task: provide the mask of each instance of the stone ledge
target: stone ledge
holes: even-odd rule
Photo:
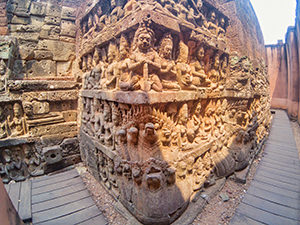
[[[191,101],[200,99],[215,98],[231,98],[250,99],[254,98],[254,94],[246,94],[233,92],[229,91],[210,93],[209,94],[202,91],[168,91],[158,92],[152,91],[148,92],[138,91],[111,91],[89,90],[85,90],[80,93],[81,98],[82,97],[95,98],[127,104],[148,104],[165,103],[174,102]]]

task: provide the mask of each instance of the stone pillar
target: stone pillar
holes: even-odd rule
[[[270,77],[270,85],[271,105],[272,107],[282,109],[287,109],[288,103],[287,104],[288,94],[288,79],[287,64],[286,45],[281,42],[275,45],[270,45],[266,46],[267,57],[268,61],[268,73]]]
[[[299,97],[299,65],[298,52],[297,39],[295,27],[289,27],[286,37],[286,48],[287,54],[288,76],[288,112],[291,117],[296,118],[298,117]]]

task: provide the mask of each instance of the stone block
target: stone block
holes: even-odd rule
[[[65,36],[74,37],[76,36],[76,27],[75,22],[67,20],[62,20],[61,23],[61,35]]]
[[[18,16],[15,15],[15,17],[14,15],[11,21],[12,24],[29,24],[30,22],[30,18],[26,17],[22,17]]]
[[[19,45],[18,52],[20,59],[26,60],[30,60],[34,58],[34,49],[36,48],[37,44],[36,42],[24,40],[19,40]]]
[[[76,18],[76,8],[67,7],[63,6],[62,8],[61,17],[63,19],[71,20],[75,20]]]
[[[0,26],[6,26],[7,24],[7,18],[2,16],[0,18]],[[1,15],[1,14],[0,13],[0,15]]]
[[[44,102],[34,101],[32,102],[33,110],[33,114],[35,115],[46,114],[50,112],[49,102],[48,104],[48,102]]]
[[[48,40],[43,40],[38,43],[38,49],[43,50],[48,50],[52,52],[53,54],[53,60],[58,61],[67,61],[71,58],[69,57],[74,54],[75,50],[75,45],[71,43],[61,42],[62,41]]]
[[[54,145],[56,146],[47,147],[43,148],[42,153],[47,164],[52,164],[60,162],[63,158],[62,157],[62,150],[60,146],[58,145]]]
[[[8,13],[12,13],[15,12],[16,8],[17,8],[17,4],[15,3],[8,3],[6,7]]]
[[[48,15],[50,16],[46,16],[44,22],[46,23],[44,24],[53,25],[60,25],[61,21],[61,18],[58,16],[52,16]]]
[[[42,3],[36,2],[32,2],[30,10],[30,14],[33,15],[44,16],[46,13],[46,7],[47,5]]]
[[[43,17],[32,15],[31,18],[31,24],[34,25],[41,27],[44,23],[44,17]]]
[[[26,65],[27,69],[27,77],[51,77],[56,76],[56,64],[54,61],[48,60],[43,60],[39,61],[35,60],[30,60],[32,61],[28,61]]]
[[[58,40],[59,38],[60,31],[60,27],[59,26],[51,25],[44,25],[43,24],[42,29],[40,33],[40,38],[43,39],[47,39]]]
[[[52,60],[53,58],[53,53],[49,51],[40,50],[36,50],[35,52],[34,50],[34,58],[37,60],[44,60],[48,59]]]
[[[46,8],[46,14],[47,16],[51,16],[60,17],[61,15],[61,6],[60,6],[57,4],[48,4]]]
[[[26,73],[26,60],[15,60],[13,68],[13,78],[16,79],[21,79],[25,77]]]
[[[57,75],[60,76],[70,76],[72,71],[72,68],[69,67],[73,65],[70,65],[70,62],[57,62]]]
[[[8,27],[0,27],[0,35],[7,35],[8,33]]]
[[[65,121],[67,122],[76,121],[77,119],[77,111],[66,111],[62,113]]]

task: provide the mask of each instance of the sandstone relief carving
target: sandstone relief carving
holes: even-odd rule
[[[80,53],[80,68],[84,74],[84,83],[81,95],[83,108],[80,132],[82,158],[96,178],[101,182],[143,223],[150,224],[158,221],[162,224],[168,224],[175,220],[185,209],[195,194],[215,184],[216,180],[246,168],[268,133],[270,121],[268,94],[268,81],[263,61],[258,63],[245,56],[230,51],[227,47],[227,29],[229,22],[228,17],[206,1],[125,1],[117,5],[123,10],[119,17],[114,17],[113,7],[106,7],[98,3],[81,19],[82,31]],[[103,15],[101,23],[95,23],[92,18],[100,8]],[[115,36],[110,36],[109,31],[115,31]],[[261,108],[259,102],[263,102],[266,108]],[[156,19],[158,15],[164,18],[166,22],[161,19]],[[115,23],[110,23],[111,18],[115,18]],[[132,21],[130,25],[124,25]]]

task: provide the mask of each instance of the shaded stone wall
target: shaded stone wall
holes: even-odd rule
[[[43,1],[25,0],[20,1],[10,0],[0,2],[0,69],[1,76],[0,83],[0,115],[1,119],[0,150],[0,173],[4,182],[24,180],[29,176],[34,176],[78,162],[80,158],[77,138],[78,92],[80,79],[76,71],[76,15],[81,1],[66,0],[62,1],[47,0]]]
[[[276,108],[287,109],[289,116],[300,121],[300,106],[299,102],[300,90],[300,69],[299,65],[300,60],[299,56],[300,48],[300,7],[299,1],[297,1],[296,20],[295,27],[289,27],[286,35],[285,44],[281,43],[273,45],[266,46],[268,65],[269,68],[268,71],[270,77],[271,93],[271,99],[272,107]]]

